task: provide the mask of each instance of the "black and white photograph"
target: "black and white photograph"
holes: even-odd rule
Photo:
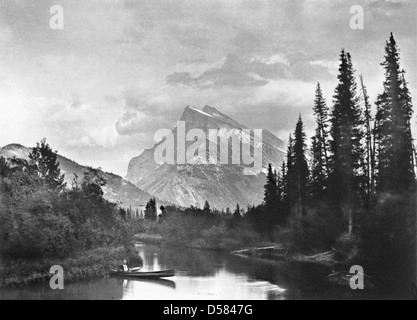
[[[417,300],[417,140],[417,2],[413,0],[0,0],[0,300],[129,300],[159,302],[158,308],[142,303],[152,316],[260,316],[257,302],[265,300]]]

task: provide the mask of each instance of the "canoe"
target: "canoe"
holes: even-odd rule
[[[138,271],[142,269],[142,267],[135,267],[137,268],[132,268],[128,269],[131,271],[129,272],[134,272]]]
[[[140,271],[124,272],[112,269],[109,275],[122,277],[139,278],[146,278],[150,279],[172,277],[176,274],[174,269],[158,271],[146,272]]]

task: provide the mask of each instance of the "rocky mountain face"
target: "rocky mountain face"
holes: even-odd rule
[[[150,194],[139,189],[131,183],[119,176],[99,170],[99,173],[107,182],[103,189],[105,199],[118,204],[126,209],[131,207],[134,211],[138,208],[140,211],[152,196]],[[88,168],[79,164],[60,155],[58,155],[58,160],[62,173],[65,174],[65,181],[70,187],[75,173],[80,181],[83,177]],[[0,149],[0,157],[3,157],[7,159],[15,157],[28,160],[31,149],[17,144],[11,144]]]
[[[206,148],[208,152],[211,138],[209,132],[215,129],[219,132],[225,132],[230,139],[228,147],[224,148],[218,147],[214,162],[207,163],[212,156],[211,152],[202,162],[197,155],[193,158],[193,164],[175,162],[175,164],[159,163],[155,160],[155,153],[162,143],[167,143],[166,139],[157,144],[153,148],[146,150],[139,156],[134,158],[130,161],[126,178],[139,188],[157,197],[181,206],[195,206],[202,207],[206,199],[214,209],[235,208],[237,203],[242,206],[262,203],[263,197],[263,187],[266,181],[265,170],[270,162],[275,167],[279,168],[284,160],[285,148],[284,142],[279,139],[266,129],[262,131],[262,141],[249,135],[243,130],[248,128],[212,107],[206,106],[203,110],[187,107],[180,118],[186,133],[193,129],[200,129],[205,133],[206,141]],[[243,175],[244,164],[232,164],[232,139],[237,139],[241,144],[241,150],[251,150],[251,154],[255,155],[255,150],[262,155],[261,164],[262,171],[257,170],[255,175]],[[175,159],[178,160],[177,147],[180,130],[179,124],[172,131],[175,143],[174,151]],[[228,164],[220,164],[221,153],[227,152]],[[186,151],[195,141],[186,141],[185,146]]]

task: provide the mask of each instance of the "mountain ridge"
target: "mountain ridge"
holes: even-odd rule
[[[113,173],[106,172],[98,168],[99,175],[100,173],[107,182],[103,188],[104,198],[125,208],[129,208],[142,210],[143,208],[152,196],[148,193],[140,189],[125,179]],[[60,165],[61,172],[65,175],[65,181],[69,187],[70,186],[75,173],[82,180],[84,172],[92,167],[82,165],[59,154],[58,155],[58,161]],[[29,154],[32,149],[17,143],[12,143],[0,148],[0,156],[9,159],[14,157],[29,160]],[[165,202],[158,201],[165,204]]]

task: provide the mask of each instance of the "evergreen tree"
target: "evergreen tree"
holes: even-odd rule
[[[155,198],[151,198],[147,204],[146,206],[145,213],[145,218],[146,220],[155,221],[157,220],[157,213],[156,204],[156,200]]]
[[[323,155],[322,145],[318,138],[316,134],[312,139],[312,159],[311,168],[310,191],[311,195],[313,199],[321,199],[326,195],[327,187],[326,189],[327,183],[327,177]]]
[[[278,206],[278,195],[277,184],[276,175],[273,170],[271,164],[269,164],[268,169],[267,180],[266,184],[264,188],[264,198],[265,206],[268,211],[271,215],[275,215],[277,214]]]
[[[328,169],[329,159],[328,155],[329,125],[329,108],[327,107],[319,82],[316,91],[316,95],[313,109],[316,120],[317,126],[314,137],[312,139],[312,145],[311,180],[310,191],[313,198],[318,199],[322,198],[326,195],[328,180]]]
[[[242,218],[241,212],[239,204],[238,203],[235,211],[233,215],[233,216],[235,219],[239,219]]]
[[[306,156],[306,142],[305,144],[306,136],[304,130],[304,126],[300,115],[296,126],[294,143],[293,144],[293,152],[292,163],[291,168],[288,173],[290,176],[292,182],[290,186],[291,187],[290,192],[292,200],[292,204],[296,209],[298,214],[305,215],[305,206],[307,198],[307,188],[308,184],[309,170],[307,161]]]
[[[413,111],[411,97],[404,77],[405,71],[400,68],[400,58],[397,44],[392,33],[388,42],[387,40],[385,51],[385,60],[382,64],[385,70],[384,92],[378,96],[377,103],[377,113],[376,117],[378,125],[376,129],[378,165],[378,190],[381,192],[389,192],[402,193],[409,190],[414,186],[415,180],[415,176],[413,164],[413,146],[410,123]]]
[[[334,103],[331,121],[331,135],[332,139],[331,146],[332,155],[331,164],[331,181],[332,197],[338,206],[349,219],[349,233],[352,233],[353,223],[353,215],[354,205],[359,202],[360,186],[360,182],[363,175],[361,172],[363,160],[363,154],[362,141],[364,137],[363,128],[363,118],[357,95],[357,88],[350,54],[342,50],[340,57],[340,65],[338,78],[339,82],[336,88],[334,96]]]
[[[365,133],[365,148],[366,148],[364,161],[365,191],[365,197],[364,201],[367,208],[369,207],[371,199],[375,193],[375,158],[374,139],[374,135],[372,125],[373,118],[371,112],[371,107],[366,87],[364,84],[363,76],[360,75],[361,86],[365,109],[364,108]]]
[[[203,210],[205,213],[210,213],[210,205],[208,201],[206,200],[204,205]]]
[[[53,191],[60,191],[65,189],[66,185],[64,181],[64,176],[61,172],[57,158],[57,152],[53,152],[49,145],[47,144],[46,139],[42,139],[40,143],[37,143],[37,146],[33,148],[31,153],[29,155],[31,162],[35,165],[38,176],[41,180],[43,184],[43,186]]]
[[[313,109],[317,125],[316,132],[312,140],[311,182],[310,189],[311,196],[315,199],[320,199],[326,195],[328,180],[328,168],[329,160],[328,151],[329,147],[328,143],[329,139],[329,109],[327,106],[319,83],[317,83],[316,96]]]
[[[330,112],[328,106],[327,107],[319,82],[317,85],[316,93],[313,110],[314,111],[314,115],[316,119],[317,125],[316,133],[317,143],[320,143],[320,147],[322,160],[321,161],[327,170],[328,161],[329,162],[328,154],[329,126],[329,116]]]
[[[283,162],[281,170],[282,178],[282,185],[283,189],[282,200],[282,213],[283,219],[285,222],[291,213],[292,201],[293,197],[291,191],[293,189],[292,182],[293,154],[294,146],[292,134],[291,133],[288,140],[287,153],[287,160]]]

